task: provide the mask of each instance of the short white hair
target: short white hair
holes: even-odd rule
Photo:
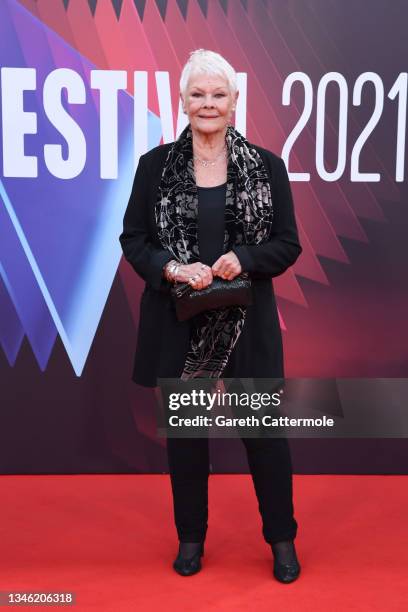
[[[190,52],[190,56],[183,68],[180,80],[180,91],[184,97],[189,79],[193,74],[209,74],[226,78],[228,82],[230,91],[234,94],[237,90],[237,76],[235,70],[227,60],[218,53],[210,50],[202,49],[198,49]]]

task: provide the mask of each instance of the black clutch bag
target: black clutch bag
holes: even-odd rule
[[[251,281],[247,273],[243,272],[231,281],[216,277],[209,286],[201,290],[196,290],[188,283],[176,283],[171,289],[171,294],[175,307],[177,319],[181,322],[189,319],[195,315],[207,310],[220,308],[237,305],[244,306],[252,305],[252,296]]]

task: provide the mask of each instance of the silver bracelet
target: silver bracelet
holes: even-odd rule
[[[172,273],[173,271],[173,282],[176,282],[176,279],[180,265],[178,262],[174,267]]]
[[[172,266],[175,261],[176,260],[172,260],[168,262],[167,262],[164,267],[163,270],[164,276],[168,279],[170,271],[170,267],[172,267]]]
[[[170,279],[170,280],[174,282],[180,265],[176,260],[171,260],[171,261],[167,263],[165,267],[167,274],[167,275]]]

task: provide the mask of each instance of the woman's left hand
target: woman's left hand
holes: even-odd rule
[[[216,261],[212,266],[212,272],[214,276],[218,276],[224,279],[228,280],[232,280],[242,272],[242,268],[239,259],[233,251],[229,251],[229,252],[223,255],[219,258]]]

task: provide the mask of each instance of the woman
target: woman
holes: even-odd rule
[[[293,264],[301,252],[298,237],[289,180],[283,160],[270,151],[249,143],[230,123],[238,98],[235,70],[223,57],[211,51],[200,49],[191,53],[180,78],[180,98],[189,123],[175,142],[156,147],[140,158],[120,238],[124,256],[146,283],[141,301],[138,339],[133,374],[133,381],[145,386],[156,386],[158,377],[188,380],[195,378],[277,378],[283,376],[282,340],[271,280]],[[274,575],[280,582],[293,582],[300,573],[294,542],[297,532],[297,523],[293,516],[291,456],[286,438],[243,439],[262,518],[264,540],[271,545],[274,558]],[[167,449],[173,497],[175,521],[179,539],[179,551],[173,567],[181,575],[192,575],[200,570],[207,528],[209,460],[207,439],[167,438]],[[169,291],[174,282],[188,282],[198,291],[210,285],[215,277],[231,280],[242,272],[248,272],[252,282],[253,305],[210,310],[181,323],[177,319]]]

